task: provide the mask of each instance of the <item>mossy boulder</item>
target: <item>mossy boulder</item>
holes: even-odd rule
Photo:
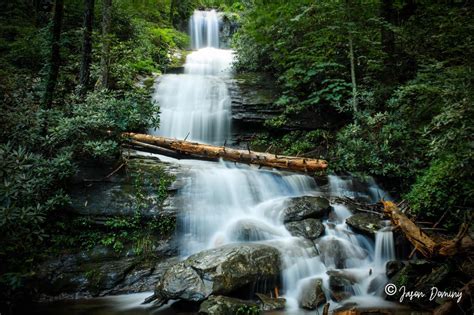
[[[184,261],[173,266],[166,271],[162,279],[155,288],[155,296],[160,300],[164,301],[175,299],[198,302],[206,299],[211,295],[221,295],[230,293],[248,285],[256,284],[261,281],[273,280],[279,277],[281,269],[280,254],[276,248],[267,245],[248,243],[237,243],[203,251],[189,257]]]
[[[381,222],[381,218],[376,215],[365,213],[357,213],[346,219],[347,225],[351,227],[355,231],[364,234],[368,236],[374,237],[376,232],[382,228],[383,226]]]
[[[300,221],[290,222],[285,224],[286,229],[294,236],[301,237],[311,240],[318,238],[324,231],[324,226],[319,219],[309,218]]]
[[[330,204],[328,200],[322,197],[306,196],[300,197],[294,197],[287,201],[287,206],[283,213],[283,221],[286,223],[290,222],[299,221],[309,218],[321,218],[327,216],[331,208]]]
[[[319,306],[326,303],[326,298],[323,289],[323,284],[322,279],[315,278],[309,280],[303,285],[299,299],[299,303],[300,307],[305,309],[314,310]]]

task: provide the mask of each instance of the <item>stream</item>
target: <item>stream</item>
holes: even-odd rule
[[[322,282],[323,293],[333,309],[352,302],[364,307],[395,307],[382,297],[384,286],[387,282],[384,265],[395,258],[393,234],[388,224],[377,232],[374,239],[354,232],[345,222],[353,213],[343,204],[332,203],[329,215],[321,220],[323,234],[314,240],[292,235],[283,217],[288,199],[306,196],[314,197],[323,196],[329,198],[341,196],[359,197],[372,202],[378,201],[381,197],[390,198],[374,181],[368,181],[362,188],[354,189],[351,178],[343,178],[333,175],[328,177],[328,188],[322,189],[311,176],[235,164],[222,161],[218,163],[192,160],[175,160],[170,158],[160,157],[163,161],[186,165],[190,170],[190,175],[179,193],[184,201],[178,223],[178,236],[180,244],[180,254],[183,259],[198,252],[228,244],[257,242],[275,247],[281,252],[282,262],[280,294],[286,299],[286,310],[277,314],[317,313],[301,309],[299,303],[300,298],[315,279]],[[194,51],[187,56],[183,74],[167,74],[158,79],[153,98],[161,105],[161,128],[149,132],[154,134],[218,145],[232,142],[231,102],[225,80],[232,75],[231,65],[234,57],[233,51],[219,48],[219,15],[214,11],[195,11],[190,21],[190,33]],[[55,309],[48,308],[49,314],[175,314],[169,307],[165,306],[158,310],[149,305],[139,305],[151,292],[93,299],[85,302],[60,302]],[[335,296],[331,289],[331,275],[350,280],[343,283],[343,296]]]

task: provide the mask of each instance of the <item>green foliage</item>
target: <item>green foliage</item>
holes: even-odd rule
[[[310,132],[294,131],[286,134],[280,138],[276,139],[267,134],[261,134],[254,138],[251,144],[254,150],[267,151],[278,154],[298,156],[303,155],[309,157],[321,157],[327,155],[326,149],[327,150],[331,136],[329,132],[322,130],[315,130]]]
[[[419,1],[414,8],[407,2],[394,2],[394,10],[398,19],[386,21],[381,14],[381,2],[360,3],[336,1],[319,2],[298,0],[294,1],[255,1],[243,11],[242,26],[234,38],[233,44],[237,52],[238,60],[235,66],[238,71],[264,71],[273,73],[279,88],[278,104],[283,110],[283,114],[266,122],[266,127],[282,130],[278,136],[274,134],[259,137],[253,141],[253,145],[276,153],[299,154],[306,151],[328,159],[332,170],[379,176],[400,184],[400,192],[408,198],[418,216],[433,219],[448,211],[451,223],[458,222],[463,216],[456,213],[472,208],[472,143],[473,126],[472,61],[473,31],[471,6]],[[333,121],[328,126],[314,125],[316,133],[304,131],[289,131],[303,115],[323,113]],[[349,44],[349,40],[353,42],[355,76],[357,87],[357,111],[354,111]],[[381,44],[388,31],[392,32],[394,41],[391,50]]]
[[[119,253],[126,249],[131,249],[138,255],[148,256],[153,254],[153,247],[157,239],[169,237],[176,229],[176,217],[158,214],[153,217],[143,216],[142,213],[153,207],[160,207],[168,195],[167,189],[174,179],[160,167],[156,166],[152,170],[147,167],[147,173],[140,166],[133,165],[126,170],[129,174],[128,180],[132,185],[131,193],[133,198],[127,206],[133,210],[133,215],[109,217],[105,222],[99,224],[92,218],[82,216],[74,217],[62,215],[58,215],[55,221],[49,225],[50,236],[48,250],[55,254],[69,248],[79,248],[83,250],[90,250],[100,245],[110,248]]]
[[[174,62],[180,50],[187,46],[188,36],[171,28],[169,22],[169,0],[124,1],[118,0],[113,2],[110,63],[111,86],[109,91],[90,91],[85,95],[78,96],[77,90],[82,47],[82,31],[83,1],[66,1],[61,33],[61,66],[52,109],[40,108],[40,97],[43,93],[45,73],[49,66],[47,62],[50,51],[50,36],[51,6],[50,2],[35,6],[33,2],[0,3],[0,101],[2,105],[0,153],[1,174],[0,187],[0,284],[3,298],[13,288],[19,288],[32,274],[48,245],[55,244],[62,248],[81,246],[89,248],[103,242],[119,249],[131,227],[110,226],[116,235],[107,239],[102,231],[87,219],[59,220],[63,215],[62,209],[68,201],[66,192],[69,181],[76,170],[76,164],[84,159],[102,162],[113,162],[118,158],[122,131],[143,131],[157,126],[159,121],[157,106],[150,102],[149,90],[136,87],[143,77],[154,72],[158,73]],[[102,42],[100,23],[101,2],[96,2],[93,36],[93,56],[90,82],[98,81]],[[57,220],[58,226],[49,224]]]
[[[473,159],[471,158],[468,164],[464,164],[453,155],[451,155],[434,160],[428,168],[417,179],[410,192],[406,196],[410,203],[414,214],[427,218],[436,219],[446,211],[450,211],[449,222],[454,225],[464,219],[462,211],[467,207],[474,197],[474,181],[472,177],[472,167]]]
[[[23,146],[15,147],[9,143],[0,145],[0,176],[2,180],[0,184],[0,212],[1,248],[0,255],[4,257],[20,246],[27,247],[29,243],[40,241],[46,236],[41,224],[45,221],[49,211],[67,203],[68,199],[63,191],[56,189],[57,183],[71,175],[74,170],[69,152],[63,152],[52,158],[46,158],[42,155],[29,152]]]

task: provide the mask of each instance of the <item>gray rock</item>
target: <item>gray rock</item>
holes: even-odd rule
[[[346,241],[338,239],[333,237],[328,237],[326,236],[317,240],[317,247],[319,251],[322,261],[328,266],[333,266],[337,268],[345,268],[347,265],[347,260],[352,259],[352,260],[356,259],[361,260],[367,257],[367,253],[364,249]]]
[[[300,307],[311,310],[315,309],[320,305],[324,304],[326,302],[326,298],[324,293],[322,284],[322,280],[318,278],[311,279],[306,283],[302,286],[302,292],[299,298],[299,303]]]
[[[324,198],[320,197],[307,196],[298,197],[292,198],[288,201],[287,207],[283,213],[283,219],[285,223],[302,220],[308,218],[320,218],[326,216],[331,208],[328,200]]]
[[[357,232],[373,237],[377,231],[383,227],[383,225],[379,216],[366,213],[357,213],[346,219],[347,226],[348,225]]]
[[[324,226],[319,219],[308,218],[300,221],[290,222],[285,224],[285,226],[290,233],[294,236],[301,237],[311,240],[318,238],[324,231]]]
[[[273,298],[261,293],[256,293],[256,295],[262,303],[262,310],[265,311],[281,310],[285,308],[286,300],[287,299],[281,298]]]
[[[181,178],[187,175],[186,170],[181,170],[175,165],[160,162],[152,159],[140,157],[140,158],[135,157],[128,162],[127,174],[119,172],[115,174],[107,181],[87,182],[87,186],[80,180],[85,178],[90,179],[99,179],[105,177],[99,170],[95,171],[93,167],[84,167],[81,174],[72,187],[69,193],[71,199],[71,203],[68,209],[71,212],[81,215],[93,216],[98,224],[105,222],[109,217],[116,216],[133,216],[138,210],[143,217],[153,217],[165,215],[170,216],[176,216],[176,207],[173,200],[173,193],[178,187]],[[137,191],[137,187],[134,181],[135,176],[144,176],[138,173],[146,174],[154,179],[157,179],[165,173],[173,176],[177,179],[170,185],[169,190],[170,195],[165,201],[157,194],[158,189],[146,180],[140,190],[140,197],[138,197]],[[138,203],[141,207],[136,207]]]
[[[237,314],[246,310],[254,310],[259,311],[259,308],[256,302],[242,300],[230,297],[222,296],[211,296],[200,305],[199,314],[214,315],[233,315]]]
[[[275,230],[275,229],[265,223],[261,221],[249,219],[244,219],[236,222],[230,229],[230,233],[235,241],[254,241],[265,240],[275,238],[275,236],[279,236],[280,232]]]
[[[263,126],[265,120],[273,118],[281,114],[283,109],[275,105],[277,95],[273,81],[268,75],[261,73],[240,73],[227,82],[231,99],[232,113],[233,122],[237,124],[257,124]]]
[[[343,290],[342,291],[346,288],[351,286],[353,283],[347,278],[336,275],[331,275],[329,278],[329,286],[331,290],[339,291]]]
[[[197,253],[167,270],[162,279],[155,288],[155,294],[160,300],[179,299],[189,301],[201,301],[213,294],[227,294],[246,285],[277,278],[280,273],[280,255],[277,249],[266,245],[249,243],[231,244]]]

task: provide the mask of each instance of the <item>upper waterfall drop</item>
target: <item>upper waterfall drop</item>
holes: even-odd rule
[[[190,32],[193,48],[198,49],[187,56],[184,66],[184,74],[166,74],[158,80],[153,99],[158,102],[160,109],[161,124],[159,130],[150,132],[157,135],[195,141],[217,145],[223,145],[231,136],[231,101],[228,89],[224,79],[231,74],[231,66],[233,59],[233,51],[229,50],[218,49],[219,43],[218,33],[219,23],[218,14],[213,10],[211,11],[195,11],[190,20]]]
[[[189,29],[191,37],[191,44],[193,49],[198,49],[208,47],[219,48],[219,17],[215,10],[207,11],[203,11],[195,10],[189,22]]]

